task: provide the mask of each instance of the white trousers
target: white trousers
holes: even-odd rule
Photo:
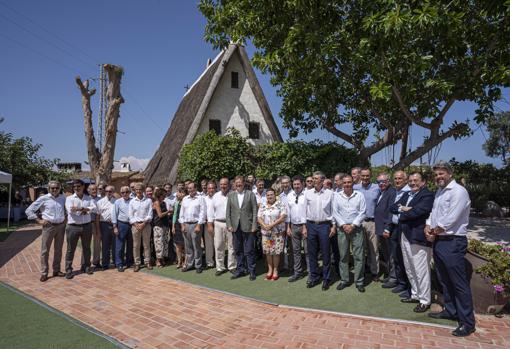
[[[236,267],[236,261],[234,253],[233,242],[233,233],[228,232],[226,227],[226,223],[215,221],[214,224],[214,244],[216,259],[216,269],[219,271],[225,271],[225,249],[228,248],[228,270],[234,270]]]
[[[432,252],[432,248],[416,244],[411,244],[402,232],[401,237],[401,244],[405,268],[411,287],[411,298],[419,300],[421,304],[430,305],[431,303],[431,285],[430,264]]]

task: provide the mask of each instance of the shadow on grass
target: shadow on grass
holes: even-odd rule
[[[288,274],[281,274],[279,281],[268,281],[264,279],[266,268],[263,262],[258,260],[256,273],[258,278],[254,281],[250,281],[248,277],[244,277],[234,280],[230,280],[231,274],[227,273],[215,277],[215,269],[204,270],[200,275],[193,270],[183,273],[174,265],[156,269],[147,272],[209,288],[255,299],[261,301],[276,304],[359,315],[410,321],[414,321],[451,326],[456,326],[456,322],[445,320],[439,320],[428,317],[426,313],[414,313],[413,309],[416,304],[405,304],[401,302],[399,296],[393,293],[388,289],[383,289],[380,283],[370,282],[366,287],[366,293],[359,293],[354,285],[337,292],[338,276],[333,277],[333,283],[328,291],[322,291],[320,285],[310,289],[306,288],[306,277],[293,283],[288,282]]]

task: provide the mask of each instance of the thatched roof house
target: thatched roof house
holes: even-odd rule
[[[222,135],[227,128],[233,127],[239,130],[242,136],[247,137],[251,143],[258,144],[283,141],[282,139],[244,47],[240,45],[232,44],[220,53],[185,94],[172,120],[170,127],[153,157],[144,172],[144,182],[154,184],[172,183],[176,182],[179,154],[183,145],[191,143],[197,135],[213,130]]]

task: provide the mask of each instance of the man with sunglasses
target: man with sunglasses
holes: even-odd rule
[[[100,236],[102,249],[102,269],[105,270],[109,269],[112,248],[114,252],[114,238],[112,220],[112,212],[115,201],[114,194],[114,186],[106,186],[104,193],[106,195],[97,202],[97,209],[98,211],[96,221],[97,226],[96,230],[100,232]]]
[[[133,239],[131,229],[131,225],[129,221],[129,206],[131,199],[130,195],[131,193],[130,187],[126,186],[122,186],[120,193],[122,197],[116,200],[112,208],[111,220],[113,227],[113,232],[115,236],[115,264],[119,272],[124,272],[126,266],[128,269],[133,263]]]
[[[84,193],[84,182],[80,180],[73,180],[73,187],[74,193],[66,198],[65,206],[67,213],[66,235],[67,239],[67,250],[65,260],[66,273],[65,278],[70,279],[74,278],[72,265],[76,248],[79,240],[81,240],[81,244],[83,256],[82,261],[82,268],[88,275],[93,274],[93,270],[91,267],[91,244],[92,234],[91,213],[95,213],[97,209],[95,202],[90,196]]]
[[[139,272],[141,265],[141,242],[143,245],[143,249],[144,261],[146,268],[150,270],[152,269],[151,262],[150,237],[151,237],[151,222],[153,217],[152,202],[151,198],[144,196],[144,186],[140,183],[136,183],[135,188],[136,197],[129,202],[129,220],[133,237],[133,252],[135,263],[134,272]]]
[[[314,181],[312,176],[307,176],[305,182],[305,186],[304,190],[305,192],[309,190],[314,189]]]
[[[53,277],[63,277],[64,275],[60,270],[64,237],[65,226],[64,222],[65,218],[65,196],[60,193],[61,186],[59,182],[55,181],[50,181],[48,185],[49,193],[40,197],[29,206],[25,211],[28,219],[35,220],[42,226],[41,253],[41,274],[40,281],[45,282],[48,278],[48,258],[52,242],[54,242]]]

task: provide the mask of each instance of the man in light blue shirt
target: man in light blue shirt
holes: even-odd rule
[[[365,238],[368,255],[367,265],[369,266],[373,281],[379,281],[379,242],[378,236],[376,235],[375,228],[374,213],[378,198],[380,194],[380,190],[377,184],[370,182],[371,178],[371,170],[367,168],[361,169],[361,183],[354,185],[353,189],[359,191],[364,195],[366,204],[366,215],[363,223],[363,227],[365,234]]]
[[[362,229],[362,223],[365,217],[366,207],[364,195],[357,191],[353,191],[353,179],[351,175],[343,175],[342,182],[343,191],[339,193],[334,193],[332,207],[333,213],[333,217],[336,222],[340,257],[340,282],[336,290],[341,290],[348,286],[350,281],[349,261],[351,244],[354,263],[354,278],[358,292],[365,292],[364,283],[364,235]]]
[[[48,278],[48,257],[52,242],[54,241],[53,276],[63,277],[64,275],[60,270],[62,256],[62,252],[65,230],[64,219],[65,221],[65,196],[60,193],[60,183],[56,181],[50,181],[48,187],[49,193],[40,197],[29,206],[26,210],[26,214],[28,219],[37,221],[42,227],[41,267],[41,276],[40,281],[45,282]],[[40,217],[36,213],[39,212]]]
[[[111,219],[116,240],[115,245],[115,264],[119,272],[124,272],[125,267],[129,267],[134,263],[133,252],[133,239],[131,230],[131,226],[129,222],[129,204],[131,200],[130,196],[131,192],[129,186],[123,186],[120,191],[121,197],[115,201],[112,211]]]

